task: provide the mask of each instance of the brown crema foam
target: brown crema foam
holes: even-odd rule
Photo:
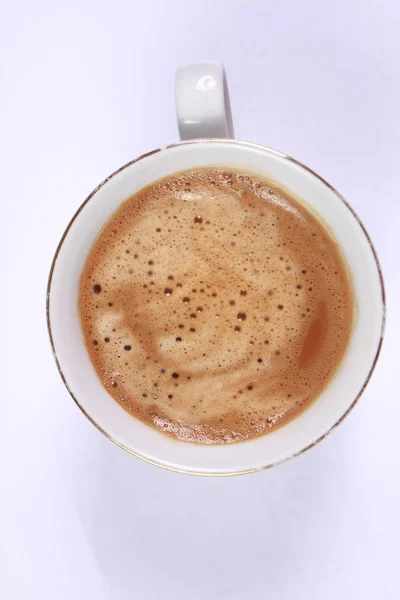
[[[282,425],[305,409],[324,389],[342,360],[351,332],[353,308],[352,290],[347,270],[336,243],[320,221],[290,195],[267,180],[245,173],[210,168],[187,171],[161,180],[137,193],[122,204],[103,229],[90,252],[80,280],[79,308],[85,341],[93,364],[105,388],[131,414],[162,432],[181,440],[209,444],[231,443],[260,436]]]

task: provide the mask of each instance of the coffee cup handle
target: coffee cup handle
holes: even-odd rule
[[[205,62],[186,65],[178,69],[176,76],[176,109],[179,132],[181,140],[204,138],[234,138],[234,134],[230,102],[225,70],[223,64],[219,62]]]

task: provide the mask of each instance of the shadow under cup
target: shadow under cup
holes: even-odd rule
[[[369,380],[378,357],[382,341],[385,311],[383,282],[377,257],[367,233],[356,215],[340,195],[320,177],[296,161],[278,152],[253,144],[227,140],[200,140],[180,143],[145,155],[122,167],[97,187],[79,209],[68,226],[57,249],[50,272],[47,299],[47,321],[54,355],[62,378],[72,397],[91,422],[110,439],[130,453],[159,466],[188,473],[208,475],[230,475],[251,472],[270,467],[296,456],[321,440],[339,423],[355,404]],[[90,360],[84,341],[78,310],[79,279],[89,252],[99,232],[121,203],[141,189],[159,179],[184,170],[209,166],[237,169],[254,173],[275,182],[286,189],[322,220],[338,243],[349,269],[353,287],[355,310],[353,329],[346,353],[336,373],[319,397],[295,419],[262,437],[234,444],[210,446],[179,441],[161,433],[131,416],[103,387]]]

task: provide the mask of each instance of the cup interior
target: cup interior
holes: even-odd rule
[[[280,153],[257,145],[227,140],[200,140],[177,144],[147,154],[121,168],[96,188],[75,214],[62,238],[53,261],[49,279],[47,303],[48,326],[53,350],[60,373],[72,397],[85,414],[106,436],[131,453],[145,460],[170,469],[197,474],[224,475],[244,473],[270,467],[297,455],[319,441],[337,425],[354,405],[369,380],[377,358],[382,340],[384,319],[384,293],[379,265],[371,242],[359,219],[340,195],[325,181],[300,163]],[[204,166],[213,166],[242,169],[270,179],[296,196],[298,201],[318,216],[331,232],[341,249],[351,275],[356,306],[353,330],[347,351],[337,372],[315,402],[288,424],[257,439],[228,445],[206,446],[179,441],[162,434],[131,416],[107,392],[98,378],[85,347],[78,311],[79,278],[91,247],[101,229],[123,201],[139,190],[157,180],[177,172]]]

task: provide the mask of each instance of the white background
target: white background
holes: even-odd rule
[[[274,0],[128,1],[72,0],[65,2],[23,0],[3,3],[0,16],[0,142],[1,258],[0,597],[5,600],[136,599],[244,600],[269,598],[282,600],[399,599],[400,407],[398,356],[400,351],[399,201],[400,13],[397,0]],[[63,230],[80,203],[105,176],[139,154],[177,140],[174,106],[174,72],[181,63],[218,58],[226,64],[237,138],[257,142],[282,150],[312,167],[336,187],[353,205],[372,235],[383,266],[388,296],[388,322],[382,356],[368,389],[350,416],[325,442],[295,460],[269,471],[235,478],[208,479],[169,473],[133,458],[109,442],[80,413],[64,388],[51,357],[45,322],[45,290],[51,259]]]

